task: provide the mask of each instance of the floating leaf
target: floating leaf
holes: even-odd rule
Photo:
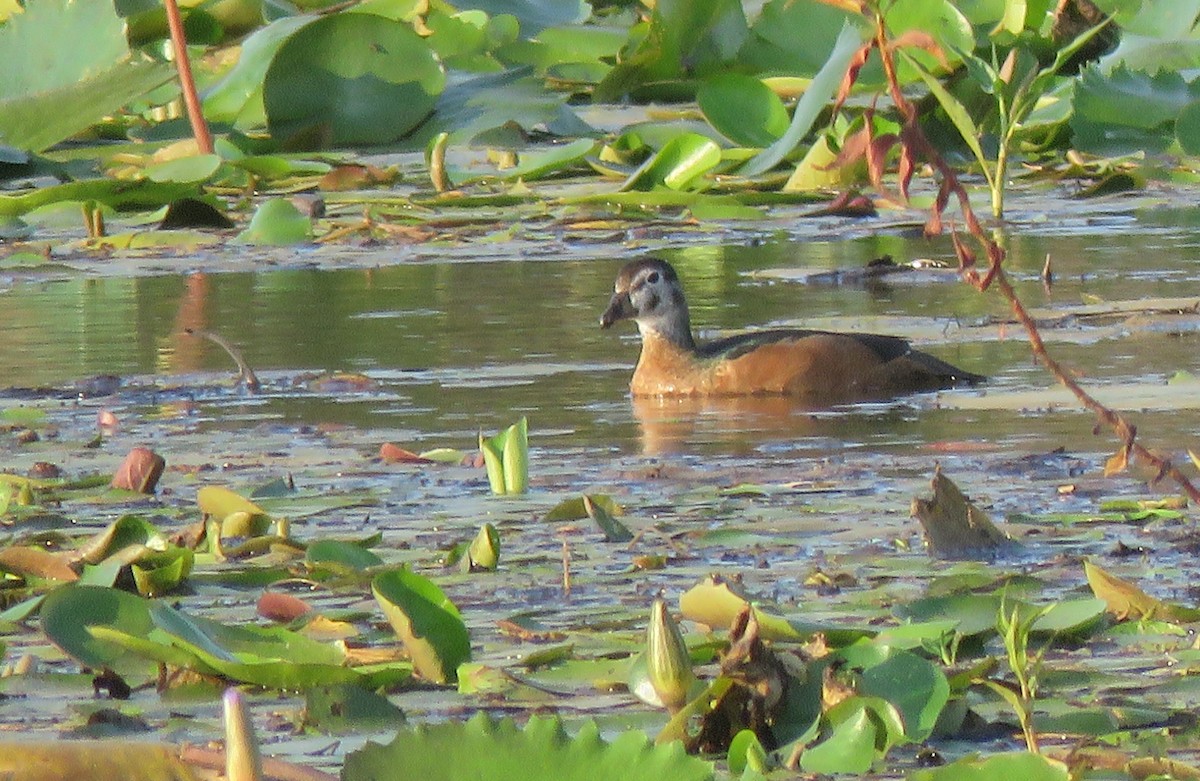
[[[446,77],[431,47],[408,24],[367,13],[337,13],[316,19],[288,37],[274,55],[263,82],[263,99],[271,136],[282,141],[304,139],[311,145],[375,145],[389,143],[408,134],[431,114]]]
[[[116,750],[113,740],[36,740],[0,741],[0,777],[17,781],[25,779],[80,779],[91,778],[122,779],[126,781],[151,781],[159,779],[185,779],[197,777],[195,771],[180,758],[178,746],[156,743],[121,740]]]
[[[950,764],[935,768],[916,770],[908,775],[908,781],[1011,781],[1016,778],[1025,781],[1068,781],[1071,775],[1066,764],[1039,754],[1028,752],[1010,752],[981,757],[976,755],[965,757]]]
[[[634,536],[630,530],[600,505],[592,501],[590,496],[584,494],[582,501],[588,517],[592,519],[604,534],[606,541],[611,542],[626,542],[632,540]]]
[[[307,241],[311,238],[312,230],[311,219],[303,214],[287,199],[278,198],[265,201],[259,205],[246,229],[237,235],[237,241],[259,245],[289,245]]]
[[[620,734],[610,743],[603,741],[594,722],[586,722],[574,737],[568,735],[557,718],[533,715],[521,729],[510,720],[494,721],[482,710],[465,723],[455,722],[419,726],[412,731],[402,731],[387,745],[370,744],[348,755],[343,770],[342,781],[365,781],[383,778],[410,778],[425,781],[461,781],[468,778],[493,778],[554,779],[558,781],[604,781],[611,778],[623,781],[710,781],[713,776],[712,764],[687,755],[679,743],[655,747],[640,729]]]
[[[372,591],[411,659],[415,670],[421,677],[436,683],[454,682],[458,665],[469,660],[471,652],[469,635],[457,608],[432,581],[405,568],[379,574],[372,580]]]
[[[1200,620],[1200,609],[1191,608],[1180,605],[1167,603],[1152,597],[1130,582],[1112,575],[1093,563],[1085,560],[1084,565],[1085,573],[1090,587],[1095,595],[1106,603],[1109,611],[1119,620],[1132,619],[1155,619],[1184,622],[1192,622]]]
[[[717,144],[707,137],[693,133],[681,133],[643,163],[621,186],[621,191],[647,191],[661,186],[673,190],[697,189],[702,184],[701,179],[721,162],[721,151]]]
[[[36,547],[17,546],[0,549],[0,571],[20,576],[27,579],[34,578],[72,582],[78,579],[78,575],[65,556]]]
[[[736,73],[723,73],[710,78],[703,83],[697,92],[697,101],[706,118],[714,128],[735,143],[745,146],[765,148],[783,136],[791,122],[782,100],[760,79]]]
[[[42,630],[53,643],[84,665],[98,669],[109,667],[119,672],[134,669],[148,670],[150,666],[147,660],[131,656],[121,647],[97,638],[88,629],[95,624],[117,628],[130,635],[148,636],[154,626],[149,614],[146,600],[123,591],[97,586],[78,585],[59,588],[48,594],[41,607],[40,614]]]
[[[353,685],[317,686],[305,692],[303,719],[305,726],[314,727],[326,734],[337,734],[397,727],[405,722],[404,712],[384,696]]]
[[[306,560],[310,565],[325,564],[335,564],[352,571],[361,571],[384,564],[379,556],[362,546],[349,542],[338,540],[318,540],[309,544],[306,550]]]
[[[176,546],[172,546],[164,551],[148,551],[130,565],[135,584],[140,594],[149,597],[161,596],[176,589],[191,573],[195,556],[191,549]]]
[[[589,516],[583,495],[570,499],[564,500],[552,508],[543,516],[542,520],[548,522],[559,522],[577,520],[589,517]],[[586,496],[593,506],[602,510],[612,516],[619,516],[624,514],[624,510],[611,496],[604,494],[590,494]]]
[[[876,757],[875,743],[877,730],[866,708],[857,708],[853,715],[835,726],[830,736],[816,745],[808,748],[801,754],[800,767],[807,772],[827,774],[846,773],[861,775],[869,770]]]

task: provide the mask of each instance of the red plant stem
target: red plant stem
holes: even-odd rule
[[[1025,330],[1033,354],[1062,386],[1072,393],[1082,406],[1095,414],[1100,421],[1112,429],[1120,440],[1125,455],[1131,454],[1157,469],[1156,481],[1167,475],[1185,492],[1193,503],[1200,504],[1200,491],[1169,459],[1155,453],[1136,442],[1137,429],[1114,410],[1104,405],[1085,390],[1047,350],[1036,324],[1017,295],[1002,267],[1005,253],[994,240],[985,234],[970,205],[968,195],[953,170],[928,140],[918,122],[916,107],[903,95],[897,75],[882,14],[876,13],[875,47],[880,55],[890,95],[904,121],[903,139],[936,170],[942,181],[942,193],[953,193],[959,202],[968,233],[974,237],[984,249],[988,258],[988,268],[982,279],[971,265],[968,251],[955,239],[955,246],[960,262],[960,271],[968,282],[981,291],[994,284],[1009,304],[1017,320]],[[940,211],[946,206],[939,193],[933,216],[940,227]]]
[[[214,150],[212,135],[203,116],[190,66],[182,20],[176,0],[164,0],[165,9],[183,96],[194,137],[200,152],[204,154],[211,154]]]

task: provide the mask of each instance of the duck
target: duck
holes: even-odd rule
[[[629,386],[634,397],[703,397],[786,396],[816,405],[892,398],[904,395],[983,383],[986,378],[914,349],[905,338],[887,335],[799,329],[775,329],[751,331],[700,344],[693,335],[685,293],[675,268],[665,260],[649,256],[629,262],[618,273],[611,299],[599,322],[604,330],[624,320],[634,320],[641,336],[641,352]]]

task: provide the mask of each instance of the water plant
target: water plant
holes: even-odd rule
[[[526,417],[522,417],[518,422],[488,439],[479,434],[479,447],[483,455],[492,494],[503,495],[524,494],[528,489],[528,425]]]

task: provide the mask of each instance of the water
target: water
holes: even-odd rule
[[[162,401],[150,388],[193,398],[199,427],[243,426],[256,420],[400,430],[417,445],[467,437],[528,414],[539,447],[611,448],[632,452],[826,452],[843,448],[899,451],[963,440],[1028,448],[1109,446],[1092,440],[1090,415],[1080,412],[1040,414],[1023,402],[990,410],[963,409],[977,393],[965,391],[815,414],[780,400],[630,402],[625,389],[638,351],[632,324],[601,332],[597,322],[622,259],[599,257],[582,260],[458,261],[330,271],[310,269],[95,279],[11,280],[0,295],[0,384],[15,388],[60,387],[96,374],[118,374],[126,381],[120,398],[131,404]],[[1003,300],[953,281],[853,286],[811,286],[794,281],[805,270],[855,268],[876,257],[951,259],[950,243],[885,235],[840,241],[767,240],[749,245],[690,247],[663,253],[681,272],[690,299],[694,325],[707,336],[761,326],[794,324],[900,333],[949,361],[993,377],[985,393],[993,399],[1052,386],[1051,377],[1033,364],[1019,328],[997,324],[1009,315]],[[1009,240],[1010,270],[1028,307],[1052,313],[1080,303],[1185,296],[1196,290],[1196,231],[1184,212],[1161,211],[1101,226],[1042,235],[1028,232]],[[1199,338],[1190,319],[1104,330],[1087,323],[1046,329],[1054,353],[1091,382],[1117,388],[1133,383],[1162,383],[1179,371],[1193,371]],[[217,346],[184,333],[185,327],[218,332],[237,345],[268,387],[260,399],[231,388],[232,360]],[[1163,422],[1170,444],[1185,445],[1200,431],[1200,417],[1186,404],[1168,402],[1148,419]],[[313,388],[311,376],[331,372],[362,372],[378,383],[374,390],[329,392]],[[1047,253],[1052,257],[1056,283],[1045,289],[1038,276]]]

